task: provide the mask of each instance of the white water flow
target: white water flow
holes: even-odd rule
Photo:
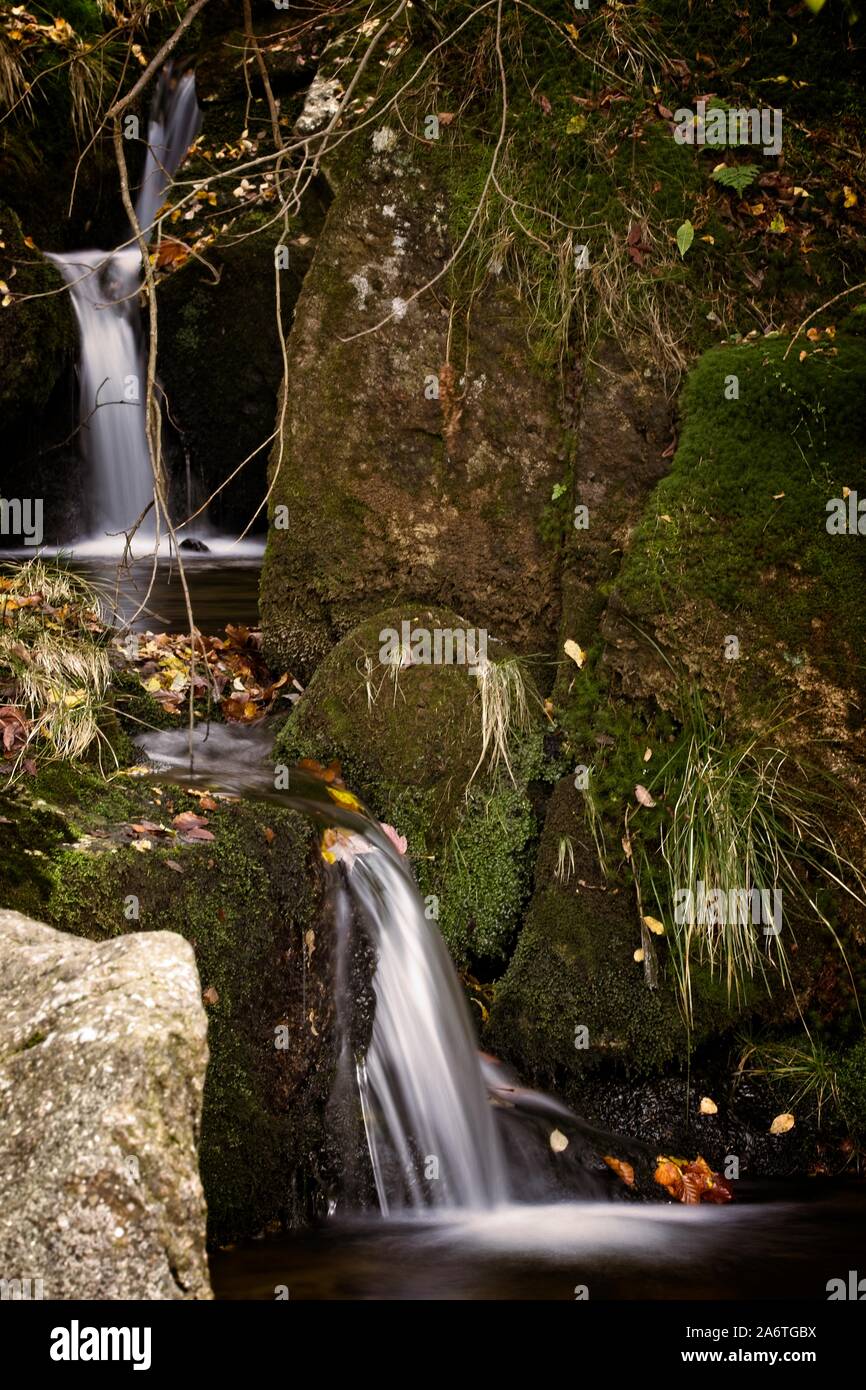
[[[186,731],[176,730],[148,733],[138,743],[161,780],[168,776],[184,785],[214,786],[296,808],[322,826],[342,826],[341,861],[330,868],[337,898],[333,924],[338,949],[335,988],[338,1015],[339,1085],[357,1082],[377,1196],[383,1215],[435,1208],[491,1209],[510,1199],[503,1146],[496,1125],[466,1000],[437,924],[425,917],[424,904],[406,862],[367,813],[345,810],[330,797],[323,782],[300,769],[292,771],[289,791],[274,792],[269,732],[215,725],[196,728],[191,758]],[[372,942],[376,957],[373,984],[375,1007],[371,1039],[363,1057],[353,1056],[348,1042],[353,1005],[348,975],[349,931],[354,919]]]
[[[87,250],[48,255],[69,286],[80,335],[80,412],[81,446],[90,470],[89,527],[92,537],[114,535],[132,527],[153,498],[153,479],[145,427],[145,362],[138,294],[141,278],[141,258],[136,244],[115,251]],[[201,122],[193,73],[176,74],[169,63],[161,73],[152,106],[147,135],[148,149],[135,211],[146,237],[171,180],[198,131]],[[153,536],[154,524],[151,512],[138,535]]]
[[[357,1072],[368,1145],[382,1214],[407,1209],[437,1207],[488,1208],[508,1200],[504,1158],[487,1095],[467,1005],[438,928],[425,918],[423,903],[410,876],[390,851],[373,847],[346,867],[345,890],[361,914],[378,955],[374,979],[376,1003],[371,1042]]]

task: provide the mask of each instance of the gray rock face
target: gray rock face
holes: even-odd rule
[[[14,912],[0,911],[0,1280],[41,1280],[45,1299],[206,1299],[211,1297],[205,1250],[205,1204],[197,1167],[197,1142],[207,1056],[206,1021],[193,951],[179,935],[167,932],[137,933],[97,943],[67,935]],[[6,1285],[5,1297],[21,1295]]]

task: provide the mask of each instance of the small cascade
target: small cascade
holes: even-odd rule
[[[425,919],[423,902],[403,863],[390,848],[373,847],[356,857],[345,875],[344,890],[357,908],[377,951],[375,982],[376,1007],[371,1043],[358,1068],[358,1082],[380,1210],[386,1215],[406,1208],[447,1207],[485,1208],[504,1202],[509,1195],[503,1155],[487,1095],[465,998],[437,927]]]
[[[377,953],[374,978],[375,1010],[371,1041],[363,1057],[344,1055],[351,1027],[345,1017],[340,1020],[340,1045],[344,1054],[337,1081],[343,1086],[347,1069],[355,1072],[377,1195],[383,1215],[432,1208],[493,1208],[509,1198],[504,1157],[465,998],[437,925],[425,917],[424,906],[407,864],[375,822],[362,813],[345,809],[329,797],[322,782],[299,770],[292,772],[290,791],[274,792],[272,763],[256,760],[249,733],[213,725],[209,732],[197,728],[192,761],[185,732],[179,730],[145,736],[140,742],[144,755],[159,768],[159,778],[172,777],[187,785],[197,782],[291,806],[325,826],[340,826],[344,851],[333,868],[336,905],[334,926],[339,936],[357,918]],[[337,1008],[352,1008],[345,981],[346,961],[338,952]]]
[[[141,257],[134,243],[112,252],[89,250],[47,255],[68,284],[80,332],[80,414],[81,446],[90,469],[89,532],[102,540],[132,528],[153,498],[153,480],[145,424],[146,365],[138,296],[141,279]],[[199,130],[201,120],[192,72],[177,74],[169,62],[161,74],[153,100],[147,134],[148,151],[136,204],[136,216],[147,238],[169,183]],[[138,536],[154,537],[152,510]]]

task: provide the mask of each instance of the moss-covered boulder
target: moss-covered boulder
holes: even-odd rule
[[[97,941],[132,931],[171,930],[185,937],[193,946],[208,1015],[210,1059],[206,1080],[200,1154],[201,1172],[208,1205],[210,1239],[219,1243],[259,1232],[268,1225],[295,1224],[309,1217],[338,1185],[339,1159],[331,1149],[325,1117],[335,1072],[331,938],[323,912],[321,866],[312,830],[298,814],[270,806],[224,802],[206,815],[213,841],[186,844],[174,833],[131,831],[144,821],[172,829],[173,816],[200,804],[181,790],[119,777],[107,783],[92,773],[56,764],[0,799],[0,904],[34,912],[53,926]],[[364,1024],[365,981],[355,982],[360,1029]]]
[[[450,318],[447,306],[423,287],[445,274],[453,242],[446,155],[388,125],[370,133],[340,173],[340,184],[301,294],[288,347],[288,377],[271,464],[270,521],[261,602],[265,646],[278,666],[309,673],[337,639],[383,604],[409,595],[471,612],[525,653],[549,648],[556,625],[555,546],[542,535],[545,511],[563,466],[565,446],[554,380],[534,364],[526,342],[527,317],[513,289],[493,281],[474,299],[468,335]]]
[[[846,506],[842,530],[830,520],[849,491],[866,497],[866,340],[835,332],[815,342],[776,336],[729,345],[704,354],[689,376],[681,399],[682,431],[670,474],[658,485],[632,540],[616,584],[607,637],[616,647],[610,658],[634,694],[665,694],[676,680],[659,652],[649,667],[649,644],[619,642],[618,611],[651,629],[660,646],[673,653],[716,694],[766,714],[784,693],[808,692],[822,706],[826,732],[847,739],[855,732],[847,702],[821,693],[830,684],[839,692],[862,687],[862,666],[858,657],[866,630],[861,599],[866,559],[859,534],[848,534]]]
[[[857,527],[858,499],[866,495],[866,339],[827,326],[795,341],[777,335],[729,345],[704,355],[689,376],[682,399],[682,431],[671,473],[658,485],[632,538],[604,619],[605,659],[626,695],[648,698],[676,713],[685,683],[701,688],[703,704],[737,737],[753,737],[793,755],[811,788],[831,801],[812,809],[842,824],[842,847],[855,863],[862,861],[862,824],[848,808],[861,798],[866,762],[863,721],[866,551]],[[840,894],[842,910],[855,900]]]
[[[510,669],[527,700],[527,717],[520,719],[515,686],[511,688],[511,722],[507,743],[512,775],[502,763],[492,771],[490,749],[485,750],[482,681],[464,662],[411,659],[422,650],[407,641],[406,665],[388,660],[405,622],[409,634],[430,633],[432,656],[437,632],[443,637],[442,654],[447,655],[447,633],[455,636],[453,652],[481,631],[450,610],[420,606],[389,609],[354,628],[323,661],[278,738],[276,756],[285,763],[309,756],[325,763],[337,757],[345,779],[377,815],[405,834],[421,890],[457,962],[502,961],[510,948],[530,884],[531,854],[545,782],[551,775],[538,718],[540,705],[525,667],[490,637],[487,641],[487,659],[501,670]]]
[[[797,1030],[805,1013],[812,1020],[831,1015],[838,951],[828,933],[798,930],[798,947],[792,955],[792,988],[771,975],[754,978],[740,995],[729,995],[723,978],[696,960],[691,963],[692,1026],[685,1024],[669,934],[652,937],[657,983],[649,989],[643,963],[634,957],[644,946],[633,880],[627,866],[621,870],[611,849],[605,869],[600,865],[583,793],[568,776],[558,783],[550,799],[535,868],[535,888],[513,956],[495,987],[482,1044],[517,1068],[526,1081],[559,1094],[586,1120],[650,1146],[652,1153],[702,1153],[722,1172],[728,1154],[738,1155],[743,1175],[782,1175],[804,1171],[820,1160],[841,1171],[847,1160],[844,1148],[818,1150],[820,1119],[796,1091],[792,1077],[806,1078],[811,1044],[799,1033],[798,1071],[742,1076],[742,1058],[750,1056],[750,1042],[778,1029]],[[839,1140],[862,1119],[862,1056],[851,1050],[843,1075],[847,1112],[834,1104],[828,1106],[823,1128]],[[780,1141],[768,1136],[773,1117],[793,1106],[797,1113],[797,1133]],[[701,1097],[712,1097],[715,1110],[701,1112]]]
[[[557,783],[548,810],[535,869],[536,887],[518,943],[505,975],[497,984],[487,1036],[490,1046],[540,1084],[557,1089],[581,1110],[583,1082],[609,1064],[638,1077],[660,1071],[688,1056],[689,1042],[673,988],[663,969],[658,987],[647,988],[643,965],[633,958],[641,946],[641,929],[633,891],[627,879],[606,878],[597,860],[584,813],[583,795],[568,776]],[[700,1035],[730,1022],[723,988],[707,988],[696,1029]]]

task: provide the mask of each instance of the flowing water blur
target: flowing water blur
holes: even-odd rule
[[[83,451],[90,470],[89,527],[97,549],[104,550],[113,537],[115,548],[120,549],[123,531],[131,529],[153,498],[153,479],[145,423],[146,368],[138,296],[142,275],[140,252],[135,242],[112,252],[94,249],[47,255],[68,284],[79,330],[80,429]],[[163,70],[156,88],[147,135],[148,151],[135,209],[146,238],[172,177],[196,135],[201,123],[193,73],[177,74],[169,62]],[[138,535],[152,544],[154,521],[152,508]]]

